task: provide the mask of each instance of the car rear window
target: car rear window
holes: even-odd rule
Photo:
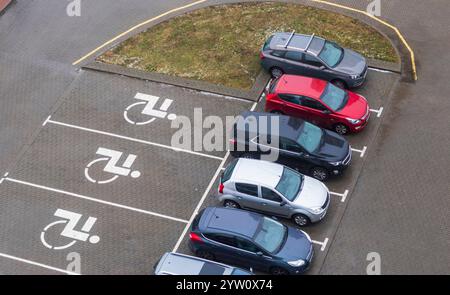
[[[223,275],[226,269],[222,266],[216,264],[208,263],[204,263],[204,264],[200,271],[198,275]]]
[[[280,81],[280,77],[278,78],[273,80],[270,85],[269,88],[269,93],[274,93],[279,81]]]
[[[232,175],[238,161],[238,159],[235,159],[227,166],[223,173],[221,177],[221,183],[224,183],[230,179]]]
[[[263,49],[264,51],[269,49],[270,48],[270,44],[272,40],[273,36],[273,35],[269,37],[266,41],[263,47]]]

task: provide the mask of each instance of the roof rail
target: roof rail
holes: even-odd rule
[[[311,36],[311,37],[305,49],[303,50],[306,51],[307,51],[311,44],[315,36],[314,32]]]
[[[289,44],[292,40],[295,34],[295,29],[291,34],[287,41],[284,45],[277,45],[277,47],[283,47],[281,48],[296,50],[306,52],[310,46],[315,36],[315,34],[313,33],[310,38],[305,48],[300,48],[292,46],[289,46]]]
[[[293,30],[285,45],[282,47],[286,48],[290,45],[289,44],[294,36],[295,34],[295,30]]]

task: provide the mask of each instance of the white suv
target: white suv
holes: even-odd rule
[[[301,174],[294,170],[279,164],[259,160],[239,158],[230,163],[223,173],[220,180],[218,200],[226,207],[239,208],[253,210],[271,215],[275,215],[286,218],[292,218],[297,225],[302,226],[317,222],[323,219],[326,214],[330,201],[330,196],[328,188],[321,182],[313,178]]]

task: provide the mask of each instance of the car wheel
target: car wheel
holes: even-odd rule
[[[346,125],[342,124],[336,124],[334,127],[334,131],[339,134],[341,135],[345,135],[349,133],[349,129]]]
[[[326,181],[329,177],[329,173],[325,168],[319,167],[315,167],[311,169],[311,175],[315,178],[321,181]]]
[[[347,89],[347,86],[345,82],[341,80],[333,80],[331,83],[337,87],[343,89]]]
[[[231,208],[239,209],[240,207],[240,206],[237,202],[230,200],[225,200],[223,204],[224,207]]]
[[[198,250],[200,251],[197,251],[196,255],[201,258],[209,260],[215,260],[215,255],[213,253],[206,251]]]
[[[270,273],[273,275],[288,275],[289,273],[288,271],[280,267],[273,267],[272,269],[271,267]]]
[[[273,78],[277,78],[281,77],[284,73],[282,69],[277,67],[274,67],[270,69],[270,73]]]
[[[292,217],[294,222],[299,226],[306,226],[310,224],[311,223],[309,218],[306,215],[302,214],[296,214]]]

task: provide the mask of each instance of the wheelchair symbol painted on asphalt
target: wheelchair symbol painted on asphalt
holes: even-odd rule
[[[76,213],[61,209],[57,209],[53,215],[62,219],[51,223],[45,227],[41,233],[40,238],[43,245],[47,248],[54,250],[62,250],[67,249],[73,246],[77,241],[85,242],[87,241],[92,244],[96,244],[100,241],[100,237],[96,235],[90,235],[89,233],[98,219],[93,217],[88,217],[88,218],[82,227],[81,231],[75,230],[82,218],[81,214]],[[59,236],[70,239],[70,241],[57,246],[53,245],[53,243],[49,243],[46,238],[46,234],[59,225],[63,228],[60,231]]]
[[[141,176],[141,172],[136,170],[133,171],[131,168],[137,157],[137,156],[133,154],[129,154],[126,158],[121,166],[118,165],[119,161],[124,157],[122,152],[109,149],[101,147],[99,147],[96,154],[103,157],[94,160],[89,163],[86,167],[84,172],[86,177],[90,182],[100,184],[105,184],[113,182],[121,176],[130,176],[133,178],[138,178]],[[102,171],[113,175],[105,180],[96,180],[90,175],[89,170],[96,164],[102,162],[106,162],[106,163]]]
[[[159,109],[155,109],[160,97],[145,94],[141,93],[137,93],[134,98],[141,101],[132,104],[128,106],[124,112],[124,117],[127,122],[133,125],[145,125],[149,124],[153,122],[158,118],[162,119],[166,118],[169,120],[175,120],[177,116],[174,114],[169,114],[168,110],[174,101],[170,99],[164,99]],[[129,114],[136,106],[144,106],[140,114],[147,116],[152,118],[142,121],[136,121],[131,119]]]

